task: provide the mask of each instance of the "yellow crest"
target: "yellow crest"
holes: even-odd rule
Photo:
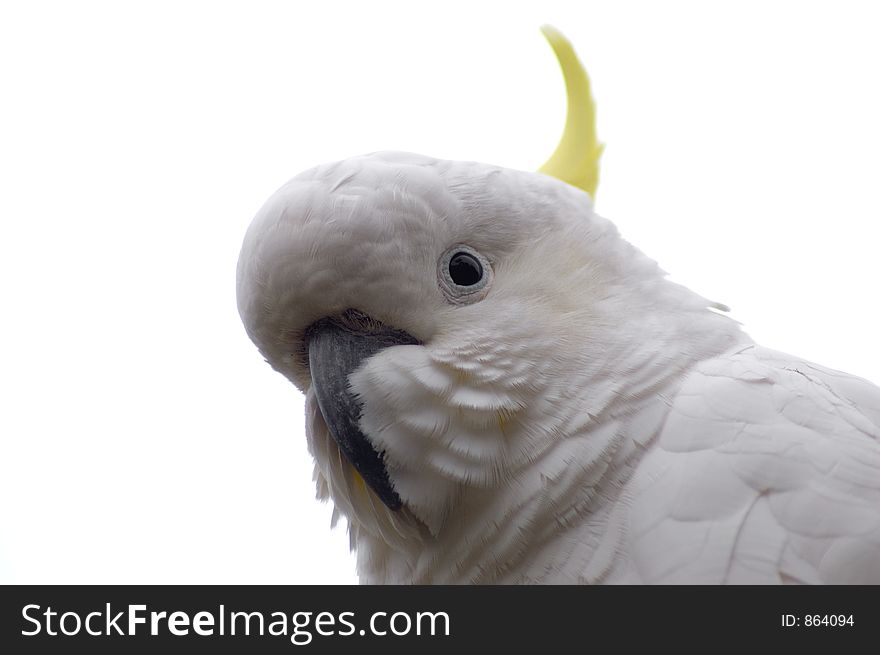
[[[595,118],[595,104],[591,94],[590,80],[571,44],[561,32],[549,25],[543,25],[541,30],[553,49],[562,69],[567,93],[567,117],[562,137],[555,151],[539,171],[582,189],[595,199],[599,175],[599,160],[604,146],[597,141]]]

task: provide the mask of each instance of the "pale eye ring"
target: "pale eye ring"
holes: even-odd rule
[[[440,258],[438,262],[438,280],[440,288],[449,301],[455,304],[469,304],[481,300],[487,293],[493,277],[493,269],[488,259],[473,248],[464,244],[455,244],[447,250]]]

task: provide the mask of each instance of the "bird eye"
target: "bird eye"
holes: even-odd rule
[[[438,263],[438,272],[439,284],[448,300],[456,304],[466,304],[478,301],[485,296],[493,276],[491,264],[486,258],[474,249],[464,244],[458,244],[448,249]]]
[[[482,279],[483,271],[481,264],[475,257],[466,252],[458,252],[452,256],[449,262],[449,274],[452,281],[459,286],[472,286],[478,283]]]

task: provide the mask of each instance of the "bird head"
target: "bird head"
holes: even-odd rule
[[[623,394],[636,391],[619,382],[644,365],[645,345],[661,333],[657,312],[705,312],[706,302],[665,280],[659,267],[621,238],[612,224],[592,211],[599,155],[587,78],[566,41],[555,31],[545,30],[561,61],[569,89],[569,115],[563,142],[541,172],[523,172],[480,163],[447,161],[409,153],[379,152],[316,167],[297,176],[276,192],[260,210],[245,237],[238,267],[238,307],[248,333],[268,362],[306,394],[307,433],[321,495],[329,496],[358,529],[392,544],[416,537],[435,538],[454,526],[463,509],[492,503],[500,488],[516,497],[516,480],[563,439],[594,419]],[[578,445],[584,468],[608,455],[608,443],[598,438]],[[544,466],[540,475],[553,476],[553,466]]]

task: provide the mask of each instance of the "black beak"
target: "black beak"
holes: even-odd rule
[[[340,316],[322,319],[308,329],[306,335],[311,377],[318,405],[328,428],[341,452],[385,505],[392,510],[401,509],[402,502],[390,481],[382,453],[376,451],[360,429],[359,424],[362,408],[350,390],[348,376],[368,358],[385,348],[393,346],[419,344],[417,340],[405,332],[388,327],[355,310],[348,310]]]

